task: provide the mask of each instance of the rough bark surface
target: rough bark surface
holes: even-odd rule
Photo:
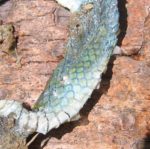
[[[13,117],[11,116],[8,117],[10,118],[0,118],[0,149],[4,149],[2,148],[9,149],[27,149],[26,142],[26,137],[23,137],[15,135],[12,130],[14,126],[15,122]]]
[[[118,43],[122,48],[126,56],[122,56],[112,57],[106,73],[103,77],[100,89],[95,91],[81,112],[82,117],[79,121],[65,124],[56,130],[51,131],[46,137],[40,136],[31,148],[39,148],[40,140],[49,136],[49,141],[44,145],[43,149],[78,149],[93,149],[150,149],[150,89],[150,8],[150,4],[149,0],[127,0],[129,1],[119,0],[119,5],[121,17],[120,16],[121,26],[120,24],[121,31]],[[16,57],[13,55],[0,51],[0,99],[14,99],[23,101],[33,105],[44,88],[46,82],[58,63],[64,57],[64,45],[67,38],[67,26],[70,13],[51,0],[37,0],[33,1],[27,0],[10,0],[0,6],[0,19],[3,24],[12,23],[15,29],[15,35],[17,38],[17,53],[20,58],[21,56],[20,64],[16,63]]]

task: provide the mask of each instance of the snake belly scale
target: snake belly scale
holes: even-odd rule
[[[96,88],[97,84],[101,81],[101,76],[106,68],[111,55],[117,41],[117,32],[119,27],[118,20],[118,15],[117,0],[76,0],[80,3],[74,10],[69,4],[68,8],[73,12],[73,16],[70,21],[69,36],[68,41],[66,47],[67,51],[65,57],[58,66],[54,72],[52,76],[48,82],[43,92],[40,96],[37,102],[32,110],[30,111],[24,108],[21,103],[13,100],[0,100],[0,117],[6,117],[13,113],[14,117],[16,120],[15,128],[12,130],[16,133],[29,135],[34,132],[45,134],[54,128],[58,128],[61,124],[67,122],[76,115],[77,115],[88,99],[91,95],[92,91]],[[85,7],[89,5],[90,3],[90,7]],[[60,0],[57,1],[61,3]]]

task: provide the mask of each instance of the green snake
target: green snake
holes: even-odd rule
[[[40,96],[33,109],[30,111],[23,107],[22,103],[14,100],[0,100],[0,117],[7,117],[12,113],[15,120],[15,125],[12,129],[13,132],[20,135],[21,134],[27,135],[31,134],[35,132],[46,134],[53,128],[58,128],[62,124],[69,121],[77,115],[101,80],[102,73],[106,70],[108,62],[116,45],[117,39],[117,32],[119,27],[118,18],[119,14],[118,11],[117,0],[73,0],[69,2],[68,0],[58,0],[58,2],[71,10],[73,15],[70,22],[69,27],[69,34],[68,41],[65,48],[67,49],[64,59],[60,63],[56,69],[53,73],[46,86],[44,90]]]

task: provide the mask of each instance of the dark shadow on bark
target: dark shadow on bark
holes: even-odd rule
[[[9,0],[0,0],[0,5],[1,5],[7,2]]]
[[[150,132],[148,133],[147,134],[147,135],[144,139],[144,145],[143,149],[150,149]]]
[[[128,15],[126,6],[127,2],[126,0],[118,0],[118,5],[119,13],[120,17],[119,15],[119,21],[120,27],[119,25],[120,31],[120,32],[118,36],[118,41],[117,45],[120,46],[122,45],[122,42],[126,34],[126,32],[128,24],[127,19]]]

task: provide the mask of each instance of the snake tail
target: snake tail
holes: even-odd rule
[[[58,128],[62,124],[70,121],[73,117],[77,115],[88,99],[91,95],[93,91],[96,87],[98,83],[100,83],[102,74],[105,70],[113,50],[116,45],[117,39],[117,32],[119,27],[118,18],[119,17],[117,0],[77,0],[78,5],[73,8],[68,3],[68,8],[72,10],[72,15],[70,19],[69,28],[69,34],[68,41],[65,48],[67,49],[64,59],[60,63],[52,75],[53,76],[49,79],[45,88],[34,107],[31,111],[26,109],[22,104],[14,100],[0,100],[0,117],[8,117],[11,113],[15,119],[15,127],[11,129],[16,133],[21,134],[28,135],[34,132],[45,134],[54,128]],[[62,1],[64,0],[57,0],[63,5]],[[64,6],[67,7],[67,4]]]

